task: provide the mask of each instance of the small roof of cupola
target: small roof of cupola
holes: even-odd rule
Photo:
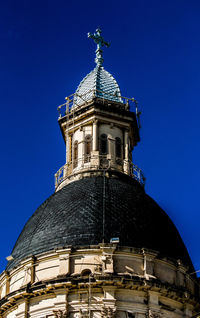
[[[98,28],[94,34],[88,33],[88,37],[94,39],[94,41],[97,45],[95,62],[97,65],[90,73],[86,75],[80,83],[75,93],[75,97],[74,102],[75,106],[78,105],[82,105],[85,101],[89,101],[95,97],[99,97],[108,100],[120,103],[122,103],[121,92],[118,84],[114,77],[110,73],[106,71],[102,65],[103,61],[103,54],[102,47],[111,45],[109,43],[104,41],[103,37],[101,35],[101,30]]]
[[[80,83],[77,89],[75,94],[79,96],[80,96],[84,95],[84,99],[88,101],[89,100],[93,98],[91,97],[98,97],[105,98],[105,99],[117,102],[122,102],[121,97],[120,89],[119,86],[114,78],[110,73],[105,70],[103,66],[99,65],[97,65]],[[80,104],[82,100],[78,98],[76,103]]]
[[[145,179],[141,170],[131,162],[131,152],[140,140],[139,133],[140,126],[139,121],[140,112],[138,110],[137,101],[133,98],[129,98],[121,96],[119,86],[113,76],[103,68],[102,46],[106,46],[110,45],[101,37],[101,32],[98,28],[94,34],[89,33],[88,37],[93,38],[97,45],[95,62],[96,66],[80,83],[75,93],[65,98],[65,103],[58,106],[59,116],[59,123],[66,146],[66,163],[59,169],[55,175],[55,188],[57,192],[67,184],[82,178],[87,178],[96,175],[101,177],[105,170],[116,171],[121,174],[135,178],[144,187]],[[130,109],[134,107],[135,112]]]

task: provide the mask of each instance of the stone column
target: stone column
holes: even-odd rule
[[[69,137],[67,131],[66,132],[66,163],[68,163],[69,159]]]
[[[128,130],[125,130],[125,139],[124,137],[125,141],[125,146],[124,144],[125,148],[125,160],[128,161],[129,159],[129,145],[128,134]]]
[[[84,157],[85,153],[85,130],[83,127],[82,132],[82,157]]]
[[[71,153],[71,157],[72,167],[72,171],[74,168],[74,144],[75,140],[74,131],[73,134],[71,136],[70,145],[71,145],[70,149]]]
[[[82,133],[81,148],[81,164],[83,168],[85,161],[85,129],[83,128],[81,128]]]
[[[72,161],[72,138],[73,136],[68,134],[68,138],[67,136],[68,142],[67,150],[68,154],[67,157],[68,163],[71,163]]]
[[[93,122],[93,142],[92,149],[93,151],[97,151],[98,149],[98,122],[99,121],[95,120]]]

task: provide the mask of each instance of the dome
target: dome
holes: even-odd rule
[[[75,97],[74,102],[75,105],[80,105],[84,103],[85,101],[89,101],[94,97],[99,97],[104,98],[107,100],[109,100],[117,102],[122,102],[120,90],[119,86],[114,78],[110,73],[105,70],[103,66],[99,65],[97,65],[80,83],[75,93]],[[82,98],[78,97],[80,96],[84,97]]]
[[[97,177],[92,177],[72,182],[48,198],[36,211],[28,221],[24,227],[12,251],[13,260],[8,263],[7,271],[16,266],[24,259],[30,256],[53,250],[58,248],[70,246],[76,247],[83,246],[97,245],[102,242],[103,230],[103,213],[105,216],[104,239],[105,243],[109,243],[111,238],[118,237],[120,242],[119,246],[125,246],[151,249],[159,252],[161,256],[177,259],[181,259],[184,264],[192,268],[192,264],[186,248],[176,228],[165,212],[145,193],[143,187],[135,180],[125,176],[119,178],[110,176],[109,178]]]

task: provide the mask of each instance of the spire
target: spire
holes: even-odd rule
[[[109,47],[110,45],[110,43],[105,41],[104,40],[102,36],[101,37],[101,32],[102,32],[99,27],[97,30],[96,28],[96,33],[93,34],[89,32],[88,34],[88,38],[92,38],[97,45],[97,47],[96,52],[95,50],[96,56],[95,61],[98,66],[101,66],[103,62],[103,52],[102,47],[104,46]]]

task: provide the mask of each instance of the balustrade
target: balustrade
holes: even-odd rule
[[[59,169],[55,175],[55,189],[65,180],[70,176],[74,174],[80,173],[89,170],[97,170],[101,171],[106,170],[116,170],[129,175],[139,182],[143,187],[145,183],[145,179],[141,169],[131,162],[126,160],[121,160],[110,157],[106,155],[95,155],[89,154],[91,155],[85,155],[81,158],[78,158],[75,162],[71,161],[64,165]]]

